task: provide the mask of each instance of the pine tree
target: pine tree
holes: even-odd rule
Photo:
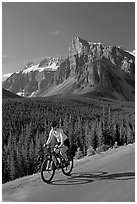
[[[104,138],[102,128],[101,122],[99,120],[96,125],[96,132],[98,139],[98,146],[102,146],[104,143]]]
[[[81,121],[79,115],[78,116],[78,117],[75,122],[74,129],[75,145],[76,143],[77,148],[80,148],[80,151],[84,152],[83,151],[82,137],[81,124],[82,126]]]
[[[105,126],[105,109],[103,107],[102,115],[102,119],[101,117],[102,123],[102,128],[104,132]]]
[[[65,133],[67,133],[68,128],[68,124],[67,117],[66,114],[63,120],[63,125],[62,126]]]
[[[125,123],[124,119],[121,120],[120,129],[120,141],[121,145],[124,145],[124,143],[127,143],[126,133],[125,128]]]
[[[35,168],[36,170],[36,160],[35,149],[34,140],[31,138],[28,151],[29,151],[28,160],[28,170],[27,175],[30,175],[36,172]]]
[[[10,154],[10,179],[12,180],[16,178],[16,165],[15,162],[16,164],[15,157],[15,152],[13,149]]]
[[[86,119],[84,127],[85,135],[85,142],[87,149],[89,148],[90,144],[90,132],[89,123]]]
[[[120,129],[118,124],[116,124],[116,132],[115,141],[113,142],[117,142],[118,146],[120,143]]]
[[[10,180],[13,180],[15,177],[16,172],[15,167],[14,152],[13,145],[13,141],[11,131],[8,139],[8,148],[9,158],[8,156],[9,160],[8,158],[8,163],[10,171]]]
[[[127,138],[127,144],[135,142],[134,141],[134,135],[131,128],[131,124],[130,126],[128,121],[127,126],[127,132],[126,130]]]
[[[78,117],[78,128],[77,126],[79,134],[80,148],[81,149],[83,154],[85,154],[85,141],[83,129],[82,126],[83,128],[81,117],[80,119],[80,114]]]
[[[91,129],[91,146],[92,146],[95,151],[98,145],[98,141],[96,129],[97,120],[96,120],[92,122]]]
[[[2,183],[4,183],[10,180],[10,170],[7,157],[8,157],[8,148],[5,146],[3,146],[2,151]]]
[[[33,171],[35,172],[40,169],[40,166],[44,158],[44,153],[43,142],[44,134],[40,134],[37,130],[35,137],[35,148],[33,143],[32,145],[31,143],[31,148],[32,148],[31,152],[31,156],[32,154],[34,155],[33,160],[33,164],[31,164],[35,167],[33,167]]]
[[[31,123],[25,126],[24,135],[25,139],[24,137],[25,141],[24,146],[24,152],[25,166],[26,175],[29,175],[30,169],[29,171],[30,166],[29,161],[29,156],[30,142],[31,138],[34,139],[33,135],[31,135]]]
[[[67,124],[68,128],[68,135],[70,142],[70,144],[73,144],[74,142],[74,137],[73,136],[74,132],[72,118],[71,113],[69,116],[68,126]]]
[[[115,119],[113,119],[112,124],[111,122],[113,131],[112,138],[112,147],[117,139],[117,135],[116,137],[117,133],[117,129]],[[111,144],[110,145],[111,147]]]
[[[24,155],[24,139],[23,130],[24,132],[23,128],[21,128],[22,130],[19,136],[19,138],[17,144],[17,153],[18,167],[18,172],[20,176],[21,177],[25,175],[25,170]]]

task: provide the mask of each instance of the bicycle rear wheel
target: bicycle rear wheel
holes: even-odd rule
[[[69,157],[69,163],[66,167],[63,163],[62,168],[62,170],[63,174],[69,176],[72,171],[73,167],[73,159],[70,155]]]
[[[43,161],[41,168],[41,177],[44,182],[49,183],[50,183],[53,178],[55,173],[54,162],[52,159],[48,158],[47,159]]]

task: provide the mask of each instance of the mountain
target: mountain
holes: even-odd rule
[[[106,46],[102,43],[95,43],[89,42],[79,37],[74,37],[70,43],[69,48],[69,53],[67,58],[63,60],[62,58],[46,58],[40,62],[40,64],[36,65],[33,63],[29,63],[22,71],[17,74],[15,73],[5,81],[3,83],[3,87],[15,93],[24,92],[24,96],[41,96],[43,97],[52,95],[63,94],[79,94],[90,97],[95,95],[99,96],[103,96],[113,98],[121,100],[125,100],[134,101],[135,85],[135,58],[134,54],[126,50],[119,46]]]
[[[2,99],[16,98],[22,98],[16,94],[13,93],[4,89],[3,87],[2,90]]]
[[[64,65],[60,66],[57,70],[54,76],[54,82],[50,88],[44,92],[43,92],[42,96],[46,96],[59,94],[63,93],[70,94],[70,93],[77,94],[81,94],[85,96],[90,96],[90,97],[95,95],[99,96],[103,96],[117,99],[122,100],[129,100],[134,101],[135,75],[135,57],[129,51],[125,50],[120,47],[107,47],[101,43],[92,43],[82,39],[76,36],[71,42],[69,48],[69,57],[65,60]]]
[[[22,96],[29,97],[35,96],[36,93],[41,92],[43,91],[43,87],[45,89],[50,81],[51,81],[55,72],[60,65],[63,60],[59,57],[54,58],[50,57],[46,57],[38,64],[34,64],[33,62],[29,62],[20,72],[14,73],[2,83],[3,88],[4,88],[12,92]]]

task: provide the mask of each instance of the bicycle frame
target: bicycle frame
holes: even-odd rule
[[[63,158],[62,155],[60,154],[60,150],[59,153],[56,153],[55,150],[51,150],[48,154],[47,156],[49,156],[50,158],[53,158],[54,161],[54,158],[55,158],[56,162],[57,165],[60,165],[61,164],[62,166]],[[60,159],[61,163],[58,160],[57,158],[59,158]],[[53,158],[53,157],[55,157]]]

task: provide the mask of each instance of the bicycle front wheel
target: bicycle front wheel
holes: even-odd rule
[[[47,159],[43,161],[41,168],[41,177],[44,182],[49,183],[50,183],[53,178],[55,173],[54,162],[52,159],[48,158]]]
[[[62,170],[63,174],[69,176],[72,171],[73,167],[73,159],[70,155],[69,158],[69,165],[68,163],[66,167],[63,163]]]

